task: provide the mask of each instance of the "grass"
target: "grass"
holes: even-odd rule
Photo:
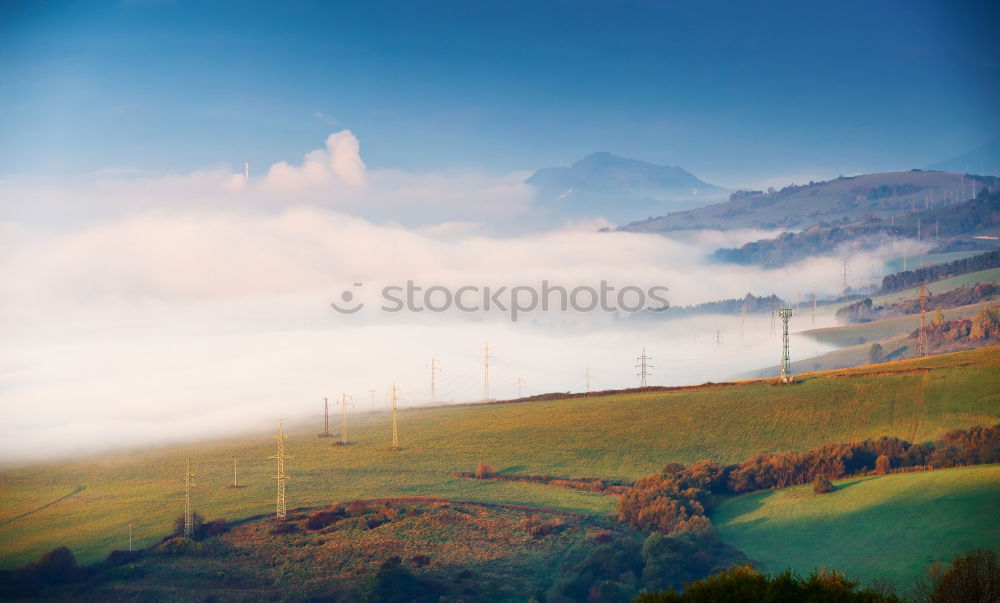
[[[841,346],[851,346],[861,344],[867,344],[911,333],[919,328],[920,319],[919,314],[912,314],[863,323],[809,330],[802,333],[822,343]],[[946,320],[956,320],[971,317],[997,302],[993,300],[985,302],[950,308],[942,311]],[[931,311],[924,317],[929,325],[935,313]]]
[[[864,582],[881,577],[905,588],[926,574],[927,565],[938,561],[945,565],[951,558],[977,547],[996,548],[1000,542],[1000,504],[1000,465],[983,466],[846,479],[835,482],[836,490],[826,495],[814,495],[809,485],[737,496],[722,503],[711,518],[723,540],[742,550],[766,571],[775,572],[788,567],[805,574],[822,567],[836,569]]]
[[[978,283],[993,283],[1000,282],[1000,267],[966,274],[929,283],[925,286],[931,294],[939,294],[960,287],[974,285]],[[919,296],[918,287],[898,291],[879,296],[872,297],[873,304],[877,306],[885,306],[902,301],[915,299]]]
[[[508,472],[631,479],[654,472],[670,461],[688,463],[703,459],[733,462],[761,452],[808,449],[827,443],[890,435],[924,441],[950,430],[1000,421],[1000,394],[997,387],[1000,347],[802,377],[798,385],[776,387],[765,381],[702,388],[526,403],[407,410],[400,413],[401,452],[386,451],[390,430],[385,413],[352,416],[350,447],[330,446],[330,440],[316,438],[317,426],[292,426],[288,448],[289,507],[315,506],[341,500],[395,496],[432,496],[529,505],[601,515],[611,512],[615,500],[605,496],[524,483],[453,479],[451,472],[472,470],[482,461]],[[182,480],[186,459],[191,457],[198,487],[193,494],[195,508],[208,519],[223,517],[232,520],[273,512],[274,490],[271,432],[259,436],[3,470],[0,475],[4,495],[0,510],[0,567],[11,567],[62,544],[71,547],[83,563],[103,558],[111,549],[127,547],[128,523],[132,523],[137,546],[147,546],[168,532],[183,508]],[[86,490],[18,520],[2,522],[71,492],[79,484]],[[242,488],[230,489],[233,456],[238,456]]]

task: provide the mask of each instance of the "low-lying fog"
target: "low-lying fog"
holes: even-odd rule
[[[705,256],[717,247],[740,245],[754,237],[751,232],[703,233],[683,243],[658,235],[596,232],[599,220],[552,229],[516,228],[531,219],[531,193],[514,174],[495,178],[476,174],[417,175],[365,168],[354,137],[342,131],[298,165],[278,164],[249,182],[225,169],[154,178],[107,177],[72,188],[17,182],[0,182],[0,333],[0,458],[8,464],[85,451],[213,437],[241,430],[270,430],[276,419],[316,414],[323,396],[354,395],[356,413],[370,409],[370,388],[380,408],[392,382],[400,388],[402,406],[430,402],[430,359],[439,360],[437,402],[483,399],[483,343],[491,347],[490,398],[515,398],[521,377],[525,395],[557,391],[584,391],[588,366],[591,390],[637,386],[636,358],[644,348],[652,358],[650,385],[677,385],[716,381],[779,362],[780,344],[768,314],[730,315],[667,320],[665,315],[629,317],[627,312],[528,312],[512,321],[508,312],[383,312],[378,292],[387,285],[499,287],[551,285],[665,287],[671,306],[772,292],[794,303],[814,289],[821,298],[840,291],[843,258],[835,253],[774,270],[709,263]],[[882,275],[885,257],[876,252],[849,256],[852,286]],[[792,338],[793,359],[828,351],[805,337]],[[336,312],[330,302],[346,305],[344,291],[364,307],[353,315]],[[793,332],[812,328],[805,308],[791,319]],[[820,312],[816,326],[833,325],[829,312]]]

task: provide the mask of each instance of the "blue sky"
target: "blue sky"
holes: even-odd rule
[[[997,10],[984,2],[487,2],[465,0],[450,2],[7,2],[0,10],[0,174],[72,178],[108,168],[164,173],[251,161],[255,166],[299,158],[334,130],[349,129],[359,138],[363,157],[370,167],[425,171],[476,169],[499,172],[565,164],[597,150],[686,167],[703,178],[730,186],[790,174],[830,174],[920,167],[979,146],[1000,132],[998,63]]]

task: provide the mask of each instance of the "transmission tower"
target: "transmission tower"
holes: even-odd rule
[[[636,374],[640,379],[640,387],[647,387],[647,379],[650,374],[648,369],[654,366],[648,363],[651,359],[646,353],[644,347],[641,354],[637,359],[637,364],[635,365],[640,371]]]
[[[919,296],[920,324],[918,334],[917,356],[921,357],[926,356],[926,344],[925,321],[926,305],[928,293],[924,282],[919,285]]]
[[[741,303],[740,318],[740,344],[742,345],[744,342],[744,336],[745,320],[747,307],[745,302]]]
[[[398,391],[394,382],[390,390],[391,415],[392,421],[392,441],[391,450],[398,450],[397,410]]]
[[[342,433],[341,444],[346,446],[348,442],[347,409],[348,405],[354,405],[348,400],[352,397],[345,393],[343,393],[339,402],[342,408]]]
[[[188,538],[192,538],[194,529],[193,512],[191,498],[191,491],[195,486],[194,481],[195,475],[191,471],[190,457],[187,461],[187,469],[185,475],[185,502],[184,525],[184,536]]]
[[[848,260],[846,256],[843,261],[842,274],[842,286],[843,294],[847,296],[848,286]]]
[[[438,360],[432,358],[430,364],[430,380],[431,388],[430,401],[434,402],[436,398],[436,373],[441,371],[440,365]]]
[[[237,457],[233,455],[232,459],[233,463],[233,481],[232,488],[238,488],[237,477]]]
[[[816,325],[817,298],[814,287],[812,293],[811,316],[811,325],[814,329]]]
[[[324,431],[319,437],[323,438],[327,438],[332,437],[329,431],[329,423],[328,402],[328,398],[324,397],[323,399],[324,403]]]
[[[588,363],[585,369],[585,384],[586,390],[585,388],[586,393],[589,393],[591,388],[591,371]]]
[[[484,346],[483,364],[484,370],[484,401],[489,401],[489,372],[490,356],[488,344],[487,342]]]
[[[517,398],[519,399],[523,397],[523,393],[525,381],[522,377],[517,377],[514,384],[517,389]]]
[[[279,426],[277,435],[273,437],[278,440],[277,449],[277,454],[268,458],[277,460],[277,471],[275,478],[277,482],[276,517],[281,518],[286,518],[286,499],[285,492],[288,476],[285,471],[285,460],[293,457],[285,455],[285,437],[282,423],[279,419]]]
[[[716,346],[720,346],[722,342],[721,330],[717,329],[716,333],[713,338]]]
[[[375,393],[378,390],[374,389],[369,389],[371,406],[371,410],[374,411],[375,403],[374,397]]]
[[[792,315],[792,308],[781,308],[778,312],[782,322],[783,349],[781,365],[781,382],[788,383],[792,380],[791,376],[789,347],[789,341],[788,324],[789,320]]]

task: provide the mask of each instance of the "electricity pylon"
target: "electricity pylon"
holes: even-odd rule
[[[489,367],[490,357],[488,343],[484,344],[483,366],[484,368],[484,401],[489,401]]]
[[[327,438],[332,437],[329,431],[329,417],[328,398],[324,396],[324,431],[319,437],[323,438]]]
[[[920,325],[918,333],[917,354],[920,358],[926,356],[926,344],[925,319],[927,296],[927,289],[923,281],[919,287],[919,299]]]
[[[375,402],[374,398],[374,395],[377,390],[375,389],[369,389],[370,396],[371,410],[373,413],[374,409]]]
[[[525,381],[522,377],[517,377],[514,384],[517,389],[517,398],[519,399],[523,397],[523,393]]]
[[[783,348],[781,364],[781,382],[788,383],[792,381],[790,367],[789,342],[788,324],[789,320],[792,315],[792,308],[782,308],[777,312],[782,321],[782,326]]]
[[[432,358],[430,364],[430,384],[431,386],[430,401],[434,402],[436,398],[436,373],[441,371],[440,365],[437,359]]]
[[[285,436],[283,429],[282,421],[279,419],[279,426],[277,435],[273,437],[278,440],[277,449],[277,454],[269,457],[268,458],[277,460],[277,472],[275,476],[277,483],[276,517],[281,518],[286,518],[286,498],[285,494],[287,475],[285,471],[285,459],[294,458],[285,454]]]
[[[391,409],[392,427],[392,441],[391,450],[397,450],[398,448],[397,410],[398,391],[394,382],[389,392],[390,396]]]
[[[647,379],[650,373],[648,369],[653,367],[653,365],[649,364],[650,357],[646,355],[644,347],[641,354],[637,359],[636,367],[640,371],[636,374],[640,379],[640,387],[647,387]]]
[[[195,486],[194,481],[195,475],[191,471],[190,457],[187,461],[187,469],[185,475],[185,502],[184,525],[184,536],[188,538],[192,538],[194,529],[193,512],[191,500],[191,491]]]
[[[237,477],[237,457],[232,457],[233,465],[233,483],[232,488],[238,488]]]
[[[341,444],[346,446],[348,443],[347,408],[347,406],[350,404],[348,400],[352,397],[343,392],[339,403],[342,407],[342,433]]]

